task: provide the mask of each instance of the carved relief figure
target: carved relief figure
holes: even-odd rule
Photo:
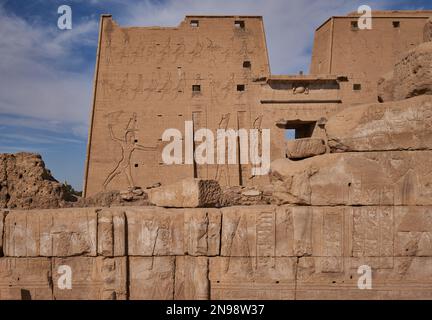
[[[230,77],[225,84],[221,89],[221,90],[223,93],[223,98],[226,99],[229,94],[231,94],[235,85],[235,74],[233,73],[231,73]]]
[[[225,181],[224,185],[230,186],[229,171],[229,167],[227,161],[224,161],[224,164],[222,165],[218,163],[216,166],[216,170],[215,179],[216,181],[220,182],[223,174]],[[230,113],[227,113],[222,115],[220,120],[219,122],[218,129],[222,129],[227,130],[230,118]],[[228,154],[227,149],[227,145],[225,145],[225,156]],[[216,145],[222,145],[222,142],[217,141]]]
[[[197,41],[194,47],[189,53],[191,56],[189,62],[193,62],[195,58],[199,57],[201,55],[203,48],[203,46],[201,42],[197,39]]]
[[[150,151],[155,150],[155,147],[145,147],[137,143],[135,138],[136,126],[136,113],[133,113],[132,117],[130,118],[122,139],[115,136],[113,131],[113,127],[111,123],[108,124],[109,133],[112,140],[118,143],[121,147],[121,158],[118,162],[114,168],[108,175],[103,184],[104,191],[110,182],[118,175],[122,174],[126,177],[130,189],[133,190],[135,187],[131,172],[131,158],[132,154],[135,150]]]
[[[184,39],[182,37],[177,44],[177,46],[173,53],[174,58],[174,62],[177,62],[179,58],[183,58],[184,57],[185,49]]]
[[[185,87],[186,89],[186,83],[185,74],[186,73],[182,72],[181,73],[178,80],[177,84],[175,88],[174,99],[177,99],[180,94],[184,93]]]
[[[217,49],[218,51],[220,47],[212,40],[210,38],[206,38],[206,39],[208,42],[206,49],[207,49],[208,53],[209,65],[214,66],[216,66],[216,55]]]

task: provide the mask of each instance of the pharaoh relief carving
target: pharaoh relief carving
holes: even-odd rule
[[[249,57],[254,51],[253,49],[249,48],[249,45],[247,40],[243,40],[241,43],[240,49],[237,52],[237,53],[239,56],[243,56],[245,58]]]
[[[123,112],[122,111],[116,112],[105,115],[108,119],[108,129],[111,140],[117,143],[121,149],[121,158],[119,159],[102,184],[105,191],[112,180],[119,175],[123,175],[127,181],[129,189],[133,190],[136,186],[133,179],[131,171],[131,159],[132,155],[135,150],[148,151],[153,151],[157,149],[154,147],[145,147],[137,143],[136,136],[135,137],[137,118],[136,113],[133,113],[130,117],[128,122],[123,132],[122,137],[118,137],[114,134],[113,127],[120,118]]]
[[[147,86],[143,89],[144,93],[143,100],[145,101],[149,99],[152,93],[154,93],[157,89],[159,85],[159,74],[157,74],[154,72],[152,72],[152,74],[151,78],[148,82]]]
[[[160,98],[161,100],[167,97],[171,91],[172,87],[171,72],[167,72],[165,76],[162,84],[157,90],[160,94]]]
[[[225,159],[224,164],[217,164],[216,167],[215,180],[224,185],[228,186],[230,185],[229,170],[228,161]],[[230,113],[227,113],[222,115],[218,125],[218,129],[222,129],[227,130],[229,123],[230,117]],[[227,144],[225,144],[225,157],[228,153]],[[223,145],[222,142],[217,141],[216,145]],[[218,136],[217,139],[219,138]]]
[[[157,56],[158,58],[157,63],[160,64],[167,60],[170,54],[171,48],[171,37],[168,37],[168,38],[165,44],[163,45],[159,45],[158,48]]]
[[[179,71],[177,83],[174,89],[174,100],[175,100],[181,95],[185,92],[186,84],[186,79],[185,72],[182,72],[180,69]]]
[[[215,43],[216,42],[210,39],[211,38],[206,38],[207,44],[206,49],[207,53],[206,55],[209,61],[209,66],[216,66],[216,60],[217,52],[220,48],[220,46]]]
[[[212,105],[220,106],[220,102],[218,98],[218,89],[220,84],[219,82],[215,80],[213,73],[209,73],[208,75],[208,79],[210,92],[210,101]]]
[[[184,42],[184,38],[180,38],[172,54],[174,58],[174,62],[176,62],[184,58],[185,50],[186,52],[186,47]]]
[[[199,39],[197,39],[195,44],[192,50],[187,53],[190,55],[189,62],[192,63],[196,58],[200,57],[204,47],[202,43],[201,43]]]
[[[228,79],[225,83],[221,88],[221,92],[224,99],[225,99],[231,94],[232,94],[235,84],[235,74],[233,73],[232,72],[230,76]]]

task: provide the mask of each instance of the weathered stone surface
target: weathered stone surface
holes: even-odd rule
[[[0,208],[15,208],[19,209],[46,208],[53,208],[65,206],[65,201],[72,201],[76,200],[51,174],[45,167],[45,165],[40,155],[32,153],[22,153],[12,154],[0,154]]]
[[[288,159],[280,159],[272,162],[271,177],[274,187],[273,197],[277,203],[287,203],[319,205],[432,205],[432,175],[429,168],[432,164],[432,151],[419,151],[405,152],[392,151],[390,152],[366,152],[327,154],[299,161],[292,161]]]
[[[265,192],[264,188],[260,187],[247,187],[235,186],[233,187],[224,187],[222,193],[220,201],[220,206],[223,207],[235,206],[244,205],[259,205],[268,204],[269,200]]]
[[[221,256],[235,257],[292,256],[346,257],[432,256],[432,208],[425,206],[401,206],[397,207],[387,206],[336,207],[314,206],[255,206],[251,207],[234,207],[222,209],[222,221]]]
[[[4,228],[4,223],[5,217],[7,213],[6,211],[1,211],[0,209],[0,257],[3,256],[3,246]]]
[[[177,256],[175,264],[175,285],[174,300],[208,300],[210,291],[208,275],[208,257]]]
[[[207,180],[188,178],[173,184],[151,189],[148,192],[150,202],[158,206],[167,207],[181,207],[179,208],[188,207],[211,207],[216,206],[219,202],[221,191],[220,187],[217,181],[213,180]]]
[[[310,255],[311,253],[311,235],[312,219],[311,208],[307,207],[269,206],[253,206],[251,207],[242,206],[238,207],[222,208],[222,223],[221,256],[238,257],[260,257]]]
[[[175,257],[129,257],[129,276],[130,280],[129,297],[132,300],[169,300],[173,299],[174,295],[175,267]]]
[[[59,300],[118,300],[123,300],[127,298],[127,274],[126,257],[116,258],[94,257],[69,257],[65,258],[53,258],[53,285],[54,299]],[[72,289],[64,288],[58,283],[62,281],[61,276],[65,274],[59,267],[62,266],[70,266],[72,273]]]
[[[220,211],[217,209],[168,209],[153,207],[146,208],[130,208],[126,209],[128,237],[128,254],[136,256],[181,255],[185,254],[194,255],[215,255],[219,253],[220,219]]]
[[[98,212],[98,254],[111,257],[114,256],[122,256],[126,255],[126,226],[124,209],[116,208],[114,209],[104,209]]]
[[[328,137],[328,143],[332,152],[355,151],[376,151],[399,150],[413,150],[432,149],[432,96],[421,96],[401,101],[354,106],[343,110],[331,118],[326,126],[326,130]]]
[[[394,66],[393,75],[387,75],[378,81],[379,101],[391,101],[385,99],[397,100],[401,100],[420,95],[428,94],[432,94],[432,42],[428,41],[421,44],[407,52]]]
[[[326,152],[326,148],[324,140],[317,138],[302,138],[300,139],[294,139],[286,141],[286,154],[287,158],[292,159],[300,159],[314,156],[322,154]]]
[[[394,256],[432,256],[432,207],[417,206],[415,207],[394,207],[394,225],[395,231],[394,250]]]
[[[378,299],[432,299],[432,257],[398,257],[384,258],[380,257],[348,258],[337,258],[333,263],[336,268],[327,269],[329,265],[328,258],[314,257],[301,257],[298,263],[296,291],[296,299]],[[358,274],[358,268],[363,265],[371,266],[372,272],[372,289],[359,289],[358,284],[359,277],[363,274]]]
[[[210,264],[209,275],[211,286],[210,299],[216,299],[294,299],[295,293],[295,280],[296,264],[297,258],[283,257],[215,257],[210,259]]]
[[[428,20],[425,24],[423,32],[423,38],[424,42],[432,41],[432,17],[428,19]]]
[[[4,257],[0,259],[0,300],[52,300],[51,273],[51,261],[47,258],[16,258]]]
[[[4,252],[6,256],[25,257],[48,256],[71,256],[80,255],[95,256],[97,251],[96,245],[97,225],[97,214],[95,209],[87,208],[74,209],[26,210],[10,211],[5,220],[5,241]]]
[[[395,100],[393,94],[395,83],[394,75],[393,74],[393,70],[391,71],[386,73],[380,77],[377,81],[377,89],[378,101],[382,103],[383,102],[388,102],[393,101]]]

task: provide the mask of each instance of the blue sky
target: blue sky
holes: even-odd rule
[[[136,1],[132,0],[77,0],[73,1],[57,0],[0,0],[0,153],[11,153],[27,151],[40,153],[48,167],[59,181],[66,180],[81,191],[82,185],[87,139],[88,122],[90,109],[99,17],[100,13],[110,13],[119,24],[125,26],[177,26],[186,14],[244,14],[263,15],[264,19],[272,74],[296,73],[300,70],[308,72],[314,29],[332,15],[342,15],[357,9],[359,5],[366,4],[375,9],[432,9],[432,0],[382,0],[378,1],[330,0],[187,0]],[[72,7],[73,30],[57,29],[58,7],[64,4]]]

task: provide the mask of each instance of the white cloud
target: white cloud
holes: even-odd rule
[[[79,66],[83,61],[80,55],[75,55],[75,46],[94,45],[97,34],[97,22],[91,21],[75,25],[73,29],[64,31],[53,27],[30,24],[22,18],[8,14],[0,5],[0,113],[24,116],[36,119],[32,122],[42,121],[41,128],[59,127],[66,131],[78,133],[83,137],[87,134],[81,129],[87,122],[92,86],[92,70],[81,73],[72,72],[74,66]]]

